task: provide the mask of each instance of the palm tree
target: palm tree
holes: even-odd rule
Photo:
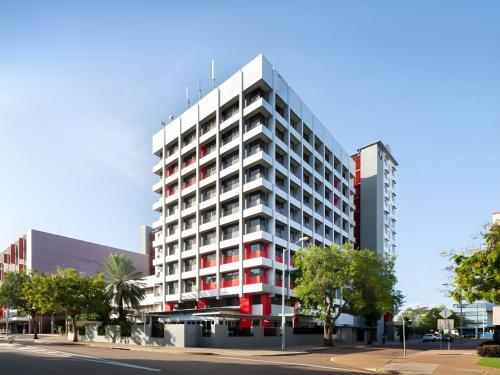
[[[110,254],[107,259],[104,265],[104,274],[106,289],[109,294],[111,299],[118,308],[118,318],[121,322],[126,320],[126,313],[124,309],[124,304],[133,308],[138,308],[141,300],[145,297],[144,284],[139,280],[143,276],[141,272],[136,270],[132,260],[128,256],[117,254]]]

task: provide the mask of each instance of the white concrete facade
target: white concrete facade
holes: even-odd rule
[[[160,216],[153,224],[155,275],[147,279],[150,286],[145,306],[150,311],[174,310],[176,304],[229,297],[239,297],[265,293],[271,297],[281,293],[281,276],[284,265],[282,251],[286,248],[296,251],[300,247],[293,245],[300,237],[309,236],[311,242],[320,246],[354,242],[354,164],[352,159],[268,61],[260,55],[197,102],[153,136],[153,153],[160,159],[152,170],[159,178],[152,190],[160,195],[152,207]],[[292,294],[290,280],[286,280],[288,295]],[[258,313],[260,307],[257,303],[252,308]]]

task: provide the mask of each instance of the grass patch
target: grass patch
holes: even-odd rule
[[[478,365],[490,367],[495,368],[500,368],[500,358],[483,357],[479,359],[479,360],[477,363]]]

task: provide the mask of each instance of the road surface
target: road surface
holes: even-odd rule
[[[338,374],[347,375],[364,373],[359,371],[337,368],[333,363],[329,363],[329,355],[318,353],[313,355],[258,357],[247,357],[195,354],[168,354],[170,353],[132,350],[121,350],[70,345],[40,344],[33,345],[17,343],[12,344],[0,343],[0,374],[4,375],[45,374],[55,375],[60,374],[68,375],[129,374],[164,374],[174,375],[179,374],[194,375],[198,374],[237,375],[253,374],[262,375],[282,373],[289,375],[314,374]]]

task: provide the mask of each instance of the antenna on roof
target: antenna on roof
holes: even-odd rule
[[[169,116],[169,120],[170,122],[173,121],[174,117],[173,114],[170,114]]]
[[[215,88],[215,63],[213,59],[212,60],[212,78],[213,88]]]
[[[189,93],[189,89],[187,85],[186,87],[186,100],[187,108],[191,107],[190,106]]]
[[[201,84],[201,80],[199,80],[198,83],[198,87],[199,99],[203,98],[202,97],[202,91]]]

